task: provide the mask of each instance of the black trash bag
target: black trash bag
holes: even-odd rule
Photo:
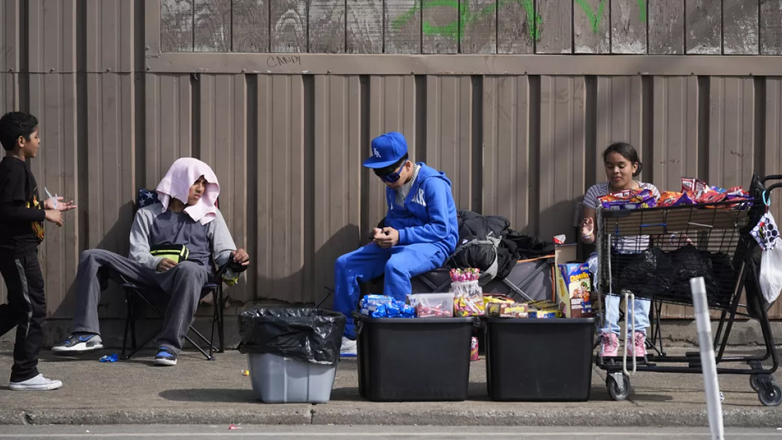
[[[628,290],[637,296],[647,298],[653,298],[656,293],[670,289],[673,270],[668,257],[663,251],[656,247],[651,247],[638,254],[619,254],[614,251],[612,259],[616,262],[612,264],[613,279],[616,280],[613,289],[613,293],[621,294],[623,290]]]
[[[692,278],[703,277],[707,293],[713,293],[719,291],[719,286],[715,280],[714,273],[708,252],[700,251],[692,245],[687,245],[670,253],[669,255],[674,271],[674,275],[672,279],[672,285],[670,294],[674,297],[684,300],[689,300],[692,296],[690,281]]]
[[[273,354],[311,363],[332,365],[339,361],[342,338],[347,318],[341,313],[327,310],[307,308],[259,308],[242,312],[238,317],[241,342],[238,349],[242,354]]]
[[[721,252],[709,254],[712,269],[717,287],[713,295],[708,298],[710,304],[722,306],[729,306],[734,292],[737,274],[731,258],[728,254]]]
[[[730,257],[724,253],[714,253],[696,249],[693,245],[688,245],[670,253],[671,263],[676,269],[671,293],[674,297],[690,300],[692,295],[690,283],[691,278],[703,277],[706,289],[708,305],[712,307],[729,307],[736,281],[735,279],[736,273]]]

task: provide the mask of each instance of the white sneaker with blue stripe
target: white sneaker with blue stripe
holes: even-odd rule
[[[101,337],[97,334],[85,333],[73,333],[62,343],[52,347],[52,352],[56,354],[64,354],[81,353],[93,351],[103,348]]]
[[[160,347],[154,361],[154,365],[165,366],[173,366],[177,364],[177,354],[165,347]]]

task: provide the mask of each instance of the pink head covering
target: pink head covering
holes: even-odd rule
[[[175,161],[159,184],[156,189],[163,208],[163,213],[167,210],[171,196],[187,204],[190,188],[202,175],[207,182],[203,195],[195,205],[187,206],[184,211],[194,220],[204,225],[210,222],[215,218],[217,209],[215,205],[220,191],[220,187],[216,176],[212,170],[206,163],[194,158],[186,157]]]

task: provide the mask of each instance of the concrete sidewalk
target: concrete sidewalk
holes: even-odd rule
[[[634,391],[629,401],[611,402],[605,387],[605,372],[593,369],[591,400],[582,403],[490,402],[487,391],[485,364],[483,360],[471,363],[469,400],[464,402],[443,402],[377,403],[364,400],[358,394],[357,365],[355,359],[346,359],[340,363],[331,401],[321,405],[301,404],[269,405],[255,400],[250,381],[242,372],[246,367],[246,356],[234,351],[218,354],[216,362],[208,362],[196,352],[185,351],[176,367],[152,367],[152,352],[141,352],[134,360],[100,364],[98,357],[114,351],[107,350],[77,358],[60,358],[43,351],[40,369],[46,376],[64,381],[62,389],[48,392],[16,392],[6,388],[12,360],[9,346],[4,345],[0,358],[0,424],[315,424],[482,425],[577,426],[707,426],[706,406],[701,375],[695,374],[639,373],[631,378]],[[763,407],[749,385],[748,376],[722,375],[719,382],[725,397],[723,405],[726,426],[761,427],[782,427],[782,410]]]

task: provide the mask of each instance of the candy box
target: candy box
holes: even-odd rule
[[[415,309],[417,318],[432,317],[452,317],[454,308],[454,293],[426,293],[424,294],[411,294],[407,295],[407,302]]]
[[[500,309],[495,307],[500,304],[513,304],[515,301],[509,298],[505,295],[499,294],[484,294],[483,298],[483,302],[485,314],[488,314],[489,307],[494,306],[496,311]]]
[[[568,263],[558,265],[557,278],[557,285],[558,307],[567,318],[575,318],[590,317],[594,316],[592,307],[594,302],[591,297],[592,287],[587,263]]]
[[[531,318],[543,319],[556,318],[561,318],[565,316],[556,303],[548,300],[538,300],[527,303],[528,309],[528,317]]]
[[[528,318],[544,319],[548,319],[559,318],[563,316],[562,312],[557,309],[546,309],[542,310],[533,310],[528,313]]]
[[[485,313],[487,316],[494,317],[523,318],[529,317],[529,307],[527,303],[503,302],[496,301],[488,303]]]

